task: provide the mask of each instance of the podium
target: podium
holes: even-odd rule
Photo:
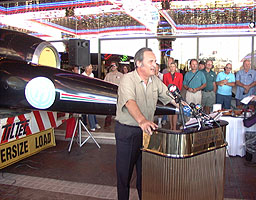
[[[212,127],[203,127],[198,132],[197,128],[190,128],[185,130],[173,131],[165,129],[159,129],[152,134],[151,136],[144,134],[143,138],[142,161],[142,199],[145,200],[215,200],[224,200],[224,177],[226,148],[225,135],[226,127],[228,123],[224,121],[219,121],[218,123],[214,123]]]

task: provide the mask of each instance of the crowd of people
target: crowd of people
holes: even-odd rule
[[[172,57],[168,57],[167,66],[161,73],[158,71],[158,67],[156,67],[156,75],[163,81],[166,86],[173,84],[177,86],[181,92],[183,98],[188,104],[193,103],[202,105],[204,112],[208,114],[212,112],[213,104],[221,104],[222,109],[232,109],[231,100],[233,95],[236,100],[235,105],[232,107],[243,110],[244,106],[241,102],[242,99],[248,96],[255,95],[256,93],[256,73],[255,69],[251,69],[251,64],[250,60],[244,60],[242,68],[236,74],[232,73],[232,63],[227,63],[224,68],[224,71],[220,72],[217,75],[213,70],[214,66],[212,60],[200,61],[199,63],[197,59],[191,59],[189,63],[190,67],[190,71],[186,72],[184,76],[180,73],[178,71],[176,63]],[[176,114],[169,116],[170,129],[176,130],[177,118]],[[158,128],[163,126],[165,122],[164,115],[163,118],[158,117]],[[255,108],[255,102],[249,102],[249,108],[254,111]],[[236,91],[235,96],[232,92],[235,85],[236,87]]]
[[[174,58],[172,57],[168,57],[166,66],[161,73],[160,65],[156,63],[155,74],[167,87],[170,83],[176,85],[181,92],[183,98],[188,104],[193,103],[202,105],[204,112],[208,114],[211,113],[214,104],[221,104],[222,109],[232,109],[231,100],[235,94],[236,104],[236,108],[240,109],[244,108],[241,100],[246,97],[256,94],[256,73],[255,69],[251,69],[251,64],[250,60],[244,60],[242,68],[236,74],[232,73],[232,64],[228,62],[225,66],[223,71],[216,74],[213,70],[214,66],[212,60],[200,61],[200,62],[196,59],[191,59],[189,63],[190,70],[184,74],[180,73]],[[131,72],[131,67],[128,65],[121,65],[116,61],[112,61],[107,69],[107,72],[104,79],[106,81],[119,85],[123,75]],[[169,126],[171,130],[176,130],[178,118],[177,115],[171,115],[158,116],[158,127],[161,127],[167,123],[168,119],[170,124]],[[95,115],[87,115],[91,131],[101,128],[98,123]],[[85,71],[81,74],[93,77],[92,66],[90,65],[84,68]],[[104,128],[111,127],[112,115],[107,115],[104,124]],[[252,110],[255,110],[255,102],[250,102],[248,107]],[[236,93],[234,94],[232,92],[236,85]]]

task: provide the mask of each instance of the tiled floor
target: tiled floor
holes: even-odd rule
[[[33,189],[36,190],[48,191],[57,193],[68,194],[83,196],[95,197],[95,198],[99,197],[105,199],[116,199],[116,196],[115,187],[112,186],[100,185],[85,183],[74,182],[49,178],[41,178],[33,176],[21,175],[10,173],[5,173],[3,179],[5,179],[5,184],[10,186],[14,186]]]
[[[56,147],[52,147],[2,170],[1,171],[2,174],[0,180],[0,199],[10,200],[15,199],[41,199],[64,199],[116,199],[115,157],[115,145],[101,144],[100,150],[94,143],[89,143],[80,148],[77,144],[73,143],[72,151],[68,153],[67,148],[69,144],[67,141],[57,141]],[[131,189],[131,199],[138,199],[137,194],[135,189]],[[132,181],[132,187],[134,187],[134,181]]]
[[[101,148],[98,148],[95,143],[87,143],[80,148],[75,142],[70,153],[68,151],[69,141],[56,140],[56,146],[45,150],[37,154],[1,170],[0,183],[0,200],[36,200],[40,199],[45,200],[74,200],[88,200],[111,199],[117,199],[116,188],[115,161],[115,150],[113,130],[113,126],[108,130],[103,128],[99,131],[92,133],[95,137],[100,144]],[[256,200],[256,167],[250,166],[246,166],[245,158],[235,157],[228,157],[226,160],[224,196],[225,200],[229,199],[247,199]],[[133,176],[131,184],[131,199],[138,199],[135,187],[135,176]],[[111,144],[107,144],[102,140],[98,140],[102,135],[106,135]],[[61,138],[61,130],[59,129],[56,133]],[[102,119],[98,120],[103,124]]]

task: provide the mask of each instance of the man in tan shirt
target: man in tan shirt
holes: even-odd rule
[[[106,74],[105,78],[104,79],[104,80],[109,82],[112,83],[119,85],[120,81],[123,76],[123,74],[122,73],[118,71],[118,63],[114,61],[112,61],[110,65],[110,72]]]
[[[157,126],[153,121],[156,106],[158,99],[164,104],[171,102],[176,105],[174,102],[167,94],[168,89],[159,78],[155,76],[156,58],[154,54],[150,48],[141,48],[136,54],[134,60],[135,66],[135,70],[127,74],[125,74],[121,80],[118,90],[118,96],[116,116],[115,136],[116,138],[116,160],[117,180],[118,200],[129,200],[129,191],[130,181],[133,171],[134,166],[136,165],[137,183],[137,188],[140,199],[141,199],[141,181],[142,160],[141,153],[143,132],[150,134],[152,134],[152,130],[156,130]]]
[[[123,74],[122,73],[118,71],[118,63],[114,61],[112,61],[110,65],[110,72],[106,74],[106,77],[104,79],[105,81],[116,84],[117,85],[119,85],[120,81],[123,76]],[[112,117],[111,115],[107,115],[105,119],[104,128],[110,127],[111,125]]]

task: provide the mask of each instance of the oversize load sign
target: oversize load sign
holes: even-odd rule
[[[37,153],[45,149],[56,145],[55,140],[54,134],[54,130],[55,129],[51,128],[44,131],[27,136],[7,143],[0,144],[0,169],[1,169],[18,161],[32,155]]]

